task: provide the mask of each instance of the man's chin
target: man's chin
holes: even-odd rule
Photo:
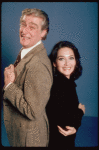
[[[21,41],[20,40],[20,44],[24,47],[22,48],[29,48],[29,47],[28,43]]]

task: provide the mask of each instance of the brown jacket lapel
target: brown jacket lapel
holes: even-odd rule
[[[18,77],[24,68],[27,63],[32,59],[33,56],[34,58],[34,55],[41,51],[44,47],[43,43],[40,44],[34,48],[27,54],[26,55],[22,60],[21,58],[21,60],[15,68],[15,73],[16,71],[17,77]],[[19,53],[19,56],[20,54],[22,50],[22,48]],[[17,81],[17,78],[16,79]]]

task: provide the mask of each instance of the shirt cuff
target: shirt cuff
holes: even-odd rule
[[[10,82],[5,88],[4,86],[4,92],[11,83],[12,85],[12,82]]]

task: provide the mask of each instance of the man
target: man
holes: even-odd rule
[[[49,30],[49,20],[47,14],[41,10],[37,9],[24,9],[26,10],[22,11],[22,15],[20,19],[20,29],[19,33],[20,37],[20,42],[23,47],[22,48],[20,52],[14,65],[11,64],[9,67],[5,68],[4,75],[4,98],[3,102],[4,106],[4,121],[6,129],[9,142],[12,147],[44,147],[48,146],[49,136],[49,130],[47,117],[45,112],[45,108],[50,96],[50,91],[52,84],[53,79],[52,76],[52,68],[45,49],[42,42],[40,41],[46,39],[47,34]]]

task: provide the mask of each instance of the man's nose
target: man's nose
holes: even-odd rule
[[[28,27],[24,27],[22,31],[24,34],[27,33],[28,33]]]

